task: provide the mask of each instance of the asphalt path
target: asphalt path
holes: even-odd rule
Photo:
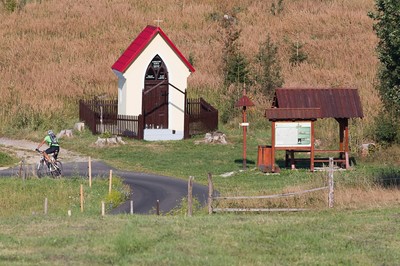
[[[152,214],[156,213],[157,199],[159,202],[160,213],[163,214],[167,213],[180,204],[183,198],[187,198],[188,185],[188,181],[171,177],[158,175],[123,171],[116,169],[100,161],[92,161],[92,178],[108,178],[111,169],[113,171],[113,175],[120,176],[124,181],[131,188],[132,194],[130,199],[118,207],[113,209],[110,213],[115,214],[130,213],[130,202],[133,201],[133,212],[137,214]],[[84,162],[73,162],[71,163],[63,163],[63,176],[77,176],[88,177],[88,163]],[[28,176],[33,174],[35,170],[35,165],[29,165],[22,167],[16,167],[0,170],[0,177],[21,175]],[[208,187],[194,183],[193,188],[193,197],[197,199],[204,207],[206,203],[208,195]]]

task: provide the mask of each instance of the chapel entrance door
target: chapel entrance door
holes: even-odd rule
[[[168,96],[169,92],[168,79],[168,74],[167,69],[164,63],[159,55],[156,55],[152,60],[149,65],[146,72],[145,77],[145,84],[143,94],[143,102],[144,120],[145,128],[152,128],[157,129],[168,128]]]

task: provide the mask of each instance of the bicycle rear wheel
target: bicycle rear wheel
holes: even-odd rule
[[[52,165],[52,169],[51,174],[53,177],[61,177],[62,175],[62,163],[59,161],[55,161]]]

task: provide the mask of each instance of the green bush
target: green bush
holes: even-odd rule
[[[385,112],[381,112],[378,116],[375,121],[375,135],[376,141],[384,145],[387,145],[393,143],[400,143],[400,128],[399,124],[400,122],[398,118],[389,114]]]
[[[113,189],[110,193],[107,194],[105,198],[105,202],[109,209],[116,208],[114,207],[118,206],[124,202],[128,199],[129,199],[131,192],[129,186],[123,184],[122,180],[119,178],[113,178],[113,187],[115,188],[116,187],[117,189]]]
[[[11,156],[6,153],[0,151],[0,165],[1,167],[9,165],[15,161],[15,159],[11,157]]]

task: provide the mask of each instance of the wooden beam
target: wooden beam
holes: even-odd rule
[[[275,172],[275,140],[275,121],[272,121],[271,130],[271,162],[271,171],[274,172]]]
[[[289,208],[285,209],[285,208],[274,209],[260,208],[214,208],[213,211],[216,212],[291,212],[306,211],[309,209],[297,208]]]
[[[314,134],[315,134],[314,127],[314,121],[311,121],[311,145],[310,162],[310,171],[313,172],[314,170],[314,161],[315,151],[315,147],[314,143],[315,139]]]

